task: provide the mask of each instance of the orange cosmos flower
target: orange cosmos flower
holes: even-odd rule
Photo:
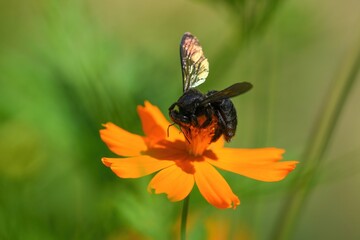
[[[209,144],[214,130],[212,124],[208,128],[198,129],[191,129],[185,133],[188,140],[174,127],[168,128],[170,124],[157,107],[146,101],[144,106],[138,106],[137,110],[142,122],[142,126],[145,136],[133,134],[111,123],[104,124],[105,129],[100,130],[101,139],[105,142],[111,151],[118,155],[127,158],[102,158],[102,162],[107,166],[118,176],[122,178],[138,178],[158,171],[148,185],[148,190],[158,194],[163,193],[167,194],[168,199],[172,201],[179,201],[184,199],[191,191],[195,183],[203,197],[211,204],[219,208],[236,208],[240,203],[239,198],[234,194],[226,181],[215,168],[216,167],[254,179],[269,182],[279,181],[286,177],[288,173],[294,169],[297,161],[278,162],[282,159],[283,149],[273,148],[247,149],[224,148],[224,140],[220,139],[215,143]]]

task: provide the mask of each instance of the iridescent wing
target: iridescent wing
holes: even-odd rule
[[[201,100],[200,105],[203,105],[214,102],[219,101],[226,98],[231,98],[237,96],[246,92],[250,90],[253,86],[251,83],[246,82],[242,82],[240,83],[236,83],[227,88],[217,92],[207,97],[202,101]]]
[[[205,58],[202,48],[197,38],[187,31],[183,36],[180,45],[180,54],[182,71],[183,83],[183,92],[185,92],[189,89],[197,86],[203,83],[208,75],[209,71],[209,64],[207,58]]]

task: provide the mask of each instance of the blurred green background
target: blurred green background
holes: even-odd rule
[[[215,89],[219,90],[239,81],[249,81],[255,86],[252,91],[234,100],[238,113],[239,124],[236,136],[229,145],[233,147],[257,147],[274,146],[286,149],[285,159],[299,159],[298,168],[284,181],[276,183],[263,183],[221,171],[242,202],[236,210],[219,210],[208,204],[195,188],[191,197],[189,239],[210,239],[210,232],[226,226],[224,239],[274,239],[282,229],[281,218],[288,210],[284,201],[298,189],[297,183],[309,177],[301,169],[311,165],[307,152],[321,125],[322,109],[331,101],[329,93],[337,89],[331,85],[354,68],[352,59],[358,54],[360,35],[360,2],[355,0],[336,1],[264,0],[232,0],[118,1],[112,0],[96,1],[17,0],[0,2],[0,239],[171,239],[178,234],[181,203],[171,203],[162,195],[150,195],[145,190],[150,177],[129,180],[118,178],[99,161],[104,156],[114,156],[99,138],[100,124],[110,121],[134,133],[141,134],[141,126],[135,107],[147,100],[156,105],[167,115],[167,109],[181,94],[182,88],[179,55],[179,41],[184,31],[189,31],[198,37],[210,62],[210,74],[206,83],[199,88],[204,92]],[[355,75],[350,90],[343,96],[344,104],[336,111],[333,132],[323,140],[328,143],[316,169],[310,173],[312,179],[305,203],[298,210],[290,239],[360,239],[360,156],[360,113],[358,103],[360,99],[359,77]],[[202,224],[213,220],[223,219],[222,224]]]

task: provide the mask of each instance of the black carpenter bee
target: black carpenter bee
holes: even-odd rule
[[[211,139],[211,142],[215,142],[223,135],[226,141],[230,141],[235,134],[237,123],[237,117],[235,108],[230,98],[237,96],[246,92],[252,88],[252,84],[246,82],[236,83],[225,89],[220,91],[209,91],[206,95],[194,88],[206,81],[209,71],[209,64],[207,59],[204,55],[202,48],[197,38],[187,31],[181,39],[180,48],[180,53],[183,82],[183,95],[174,103],[169,108],[169,114],[173,122],[179,125],[182,131],[185,132],[192,128],[205,128],[214,123],[214,134]],[[206,120],[199,121],[201,117]]]

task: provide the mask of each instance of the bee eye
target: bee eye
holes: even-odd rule
[[[173,109],[174,111],[179,112],[180,110],[178,105],[175,105]]]

